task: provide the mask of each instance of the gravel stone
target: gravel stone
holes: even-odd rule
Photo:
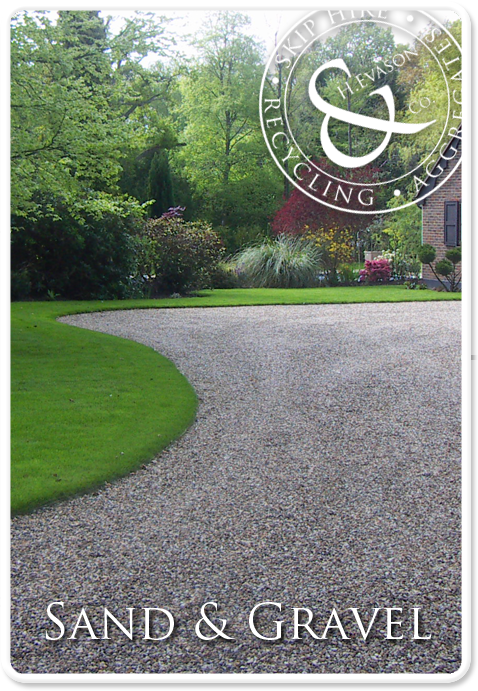
[[[460,387],[460,304],[456,302],[287,306],[119,311],[64,317],[67,323],[139,341],[170,357],[193,385],[200,400],[196,423],[151,464],[97,491],[12,520],[12,665],[22,673],[217,673],[452,673],[460,667],[461,528]],[[45,634],[59,633],[45,612],[49,602],[64,601],[63,619],[69,636],[83,606],[100,638],[104,606],[126,625],[128,607],[163,607],[173,614],[177,628],[167,641],[143,640],[141,610],[135,611],[135,639],[131,641],[113,626],[108,640],[92,640],[82,631],[75,640],[46,641]],[[366,643],[362,640],[349,607],[357,607],[366,622],[375,607],[403,607],[402,640],[385,640],[386,622],[382,611]],[[292,607],[309,607],[314,614],[312,627],[320,636],[334,606],[350,638],[343,641],[335,628],[326,640],[315,640],[306,631],[300,641],[292,639]],[[202,641],[194,634],[202,605],[210,600],[220,604],[214,620],[227,619],[226,633],[235,640]],[[251,607],[263,601],[282,602],[282,612],[262,610],[256,624],[265,635],[273,635],[275,618],[285,620],[283,639],[271,643],[254,638],[247,624]],[[421,607],[423,630],[431,640],[412,640],[411,607]]]

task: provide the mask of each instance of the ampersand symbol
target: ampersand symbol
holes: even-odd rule
[[[338,68],[342,70],[351,78],[351,74],[343,59],[339,58],[329,61],[316,70],[309,81],[309,97],[314,106],[326,115],[322,123],[320,137],[323,149],[328,158],[338,165],[348,168],[357,168],[372,162],[385,150],[393,133],[402,134],[414,134],[433,124],[436,120],[426,123],[412,124],[395,122],[395,107],[393,93],[388,85],[373,91],[370,95],[379,94],[383,97],[388,108],[389,116],[388,121],[351,112],[328,103],[318,94],[316,86],[316,79],[325,70],[331,68]],[[335,118],[347,123],[367,128],[385,132],[386,134],[381,144],[369,154],[357,157],[353,157],[340,152],[331,141],[328,131],[329,122],[331,117]]]
[[[230,640],[235,640],[224,633],[225,627],[228,621],[224,619],[220,619],[222,626],[221,630],[210,620],[206,612],[206,607],[209,605],[213,606],[217,612],[218,606],[216,602],[206,602],[201,608],[200,612],[202,617],[197,623],[195,628],[196,634],[200,639],[207,641],[215,639],[219,636],[225,639]],[[200,630],[200,625],[202,621],[209,626],[214,632],[215,630],[215,635],[209,636],[209,637],[202,634]]]

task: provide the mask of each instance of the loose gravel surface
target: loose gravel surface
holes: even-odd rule
[[[455,302],[432,303],[294,306],[124,311],[66,317],[68,323],[140,341],[171,358],[196,389],[200,402],[196,423],[152,463],[133,474],[98,491],[12,520],[12,664],[19,673],[108,673],[452,673],[460,667],[460,350],[460,304]],[[143,607],[167,608],[177,622],[173,635],[164,641],[144,640]],[[310,628],[321,637],[334,607],[349,639],[343,639],[339,628],[329,628],[326,638],[316,639],[304,628],[298,629],[302,640],[294,640],[293,607],[309,607],[314,617]],[[216,624],[227,618],[226,638],[203,641],[194,632],[203,603],[217,602],[218,614],[207,608]],[[402,607],[391,616],[403,623],[391,631],[402,639],[387,640],[386,612],[381,608],[365,642],[351,611],[357,607],[366,627],[375,608]],[[282,603],[282,608],[263,608],[255,620],[259,634],[272,637],[276,620],[284,620],[282,639],[271,643],[254,637],[247,620],[255,604],[268,601]],[[129,607],[135,608],[133,641],[112,625],[108,641],[101,638],[104,606],[126,626]],[[77,639],[68,639],[83,606],[100,640],[92,640],[86,629],[78,629]],[[66,626],[64,639],[49,642],[44,635],[57,636],[60,630],[47,616],[46,607],[56,600],[65,604],[52,610]],[[420,610],[420,633],[430,640],[413,640],[412,607]],[[155,637],[166,631],[164,614],[152,630]],[[213,637],[214,631],[202,623],[201,634]],[[302,610],[299,621],[305,623],[310,615]]]

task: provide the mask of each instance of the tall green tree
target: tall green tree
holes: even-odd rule
[[[256,194],[267,203],[273,203],[280,184],[280,176],[270,172],[271,161],[262,138],[259,119],[258,102],[263,63],[261,46],[245,32],[250,18],[235,12],[224,12],[210,15],[195,43],[199,56],[191,65],[188,75],[181,80],[181,100],[180,114],[186,124],[183,134],[186,146],[175,156],[176,168],[180,168],[192,183],[202,203],[202,209],[214,223],[225,226],[239,223],[237,212],[247,189],[253,207],[257,206],[255,198]],[[267,194],[272,187],[274,194]]]
[[[443,33],[438,35],[435,27],[433,32],[430,26],[426,27],[414,43],[413,49],[417,54],[413,62],[400,72],[399,81],[409,93],[408,103],[413,104],[414,113],[410,109],[405,110],[406,118],[412,122],[428,122],[436,119],[435,124],[422,130],[403,144],[403,153],[409,159],[419,159],[433,148],[445,126],[458,127],[461,121],[462,81],[461,73],[462,65],[461,52],[459,48],[461,44],[462,23],[460,19],[444,25],[454,39],[450,39]],[[453,85],[449,95],[442,69],[447,73],[448,83]],[[439,48],[449,43],[441,53],[437,54]],[[420,102],[426,104],[427,108],[420,108]],[[442,66],[446,62],[448,66]]]
[[[397,111],[403,107],[404,94],[398,82],[398,71],[385,65],[400,48],[396,46],[392,30],[368,20],[343,26],[336,34],[322,43],[316,41],[300,63],[293,77],[293,86],[289,103],[289,120],[298,142],[308,155],[319,157],[323,155],[320,139],[320,129],[324,115],[313,106],[308,95],[309,81],[312,74],[321,65],[338,58],[343,59],[352,77],[339,68],[331,68],[323,72],[317,79],[317,88],[324,99],[334,106],[359,114],[388,119],[388,112],[384,100],[378,95],[370,96],[371,92],[387,84],[393,91]],[[340,151],[350,156],[358,157],[368,153],[378,146],[383,138],[382,133],[346,123],[337,119],[332,119],[329,126],[331,139]],[[383,157],[382,164],[386,169],[391,163],[388,157]]]

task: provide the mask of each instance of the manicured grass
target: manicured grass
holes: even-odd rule
[[[57,303],[42,303],[56,308],[62,315],[101,310],[176,307],[219,307],[279,304],[325,304],[397,302],[420,301],[461,300],[461,293],[448,293],[429,290],[408,290],[402,285],[395,286],[374,286],[290,289],[270,288],[246,289],[226,289],[210,291],[204,291],[193,297],[112,301],[85,301]]]
[[[168,360],[146,347],[130,341],[69,326],[55,321],[58,316],[82,312],[117,309],[161,307],[199,307],[286,304],[387,302],[460,299],[460,294],[438,293],[434,291],[411,291],[402,286],[305,289],[248,289],[205,291],[196,297],[155,300],[14,303],[12,310],[12,512],[17,513],[27,512],[40,505],[95,488],[107,481],[124,475],[152,458],[188,427],[194,419],[197,404],[193,388]]]
[[[152,458],[190,425],[194,418],[196,409],[196,397],[193,389],[172,363],[151,349],[131,341],[72,327],[55,322],[55,317],[69,308],[67,303],[16,303],[12,311],[12,426],[11,501],[13,513],[23,513],[43,504],[77,493],[93,489],[106,481],[126,474]]]

